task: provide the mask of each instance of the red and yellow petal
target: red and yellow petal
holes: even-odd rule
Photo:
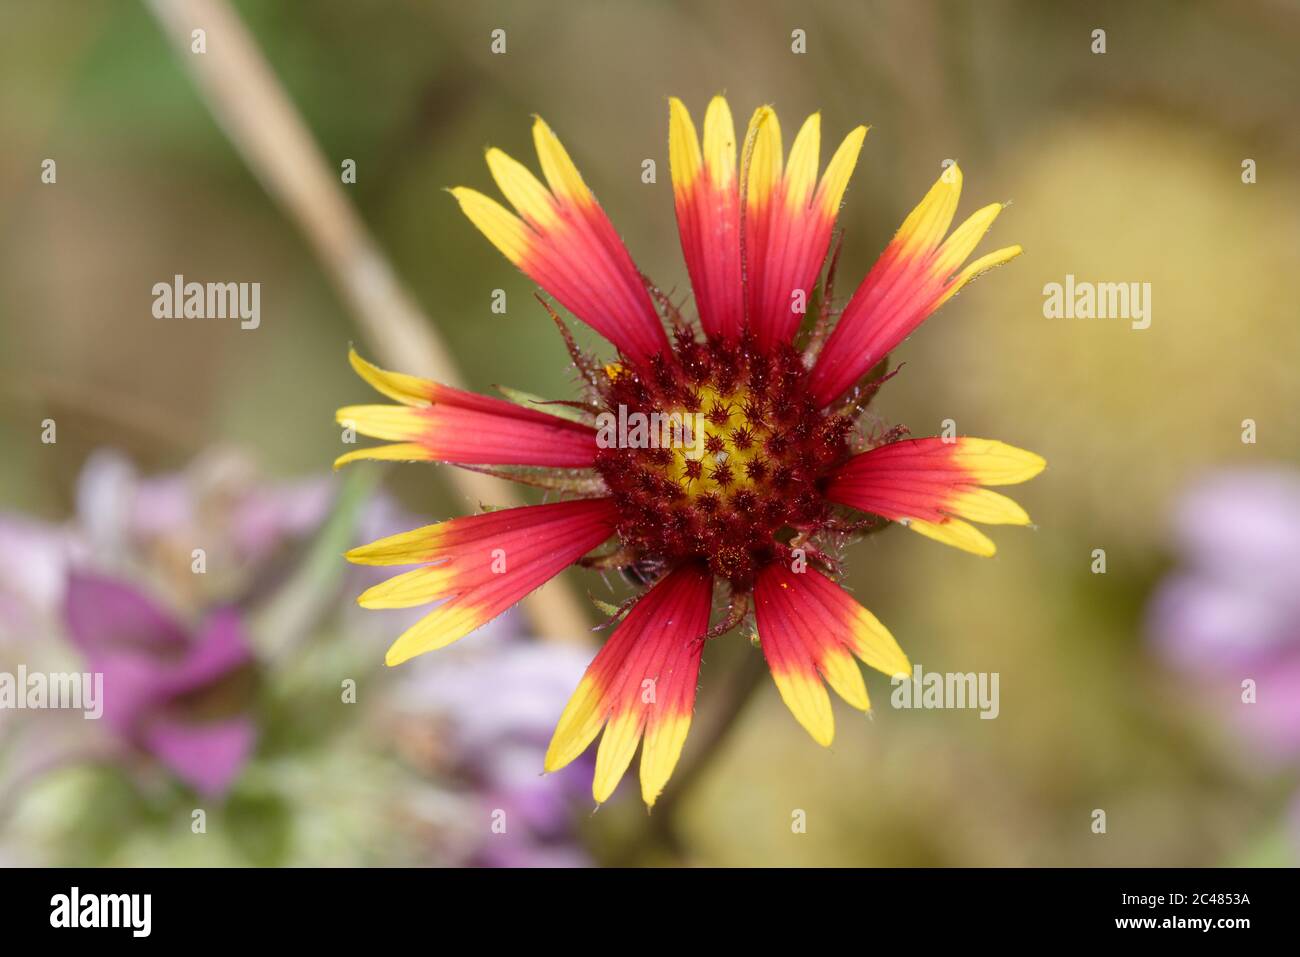
[[[354,450],[337,458],[335,468],[356,460],[418,460],[480,465],[511,465],[574,468],[591,467],[596,453],[595,431],[584,424],[499,399],[477,395],[409,375],[383,370],[364,360],[353,350],[349,359],[359,375],[381,393],[403,404],[347,406],[336,411],[336,421],[360,434],[389,441],[396,444]]]
[[[724,97],[715,96],[705,114],[703,150],[687,108],[678,98],[670,98],[669,151],[675,203],[682,247],[701,325],[710,338],[738,339],[745,319],[740,252],[740,215],[735,132],[732,115]]]
[[[788,158],[783,161],[780,128],[774,111],[764,106],[753,114],[746,140],[748,164],[745,174],[746,190],[743,235],[747,321],[761,346],[768,348],[791,341],[811,304],[817,279],[825,259],[838,210],[868,128],[859,126],[844,138],[819,181],[821,126],[819,114],[810,115],[796,136]]]
[[[947,169],[908,217],[846,306],[818,359],[811,378],[812,394],[825,405],[839,397],[918,327],[931,314],[976,276],[1021,254],[1020,245],[1004,247],[963,266],[1004,206],[993,203],[975,212],[948,236],[963,185],[961,171],[955,164]]]
[[[711,607],[712,579],[704,569],[689,564],[670,573],[635,604],[594,659],[561,716],[545,757],[546,771],[559,770],[580,755],[604,728],[597,754],[593,791],[596,802],[604,802],[614,791],[630,763],[639,741],[642,745],[640,772],[642,800],[651,807],[667,782],[679,758],[691,722],[701,655]]]
[[[368,565],[423,565],[368,589],[357,600],[366,608],[404,608],[442,600],[442,604],[401,635],[389,650],[385,662],[393,666],[425,652],[447,646],[495,617],[610,537],[615,528],[616,511],[610,499],[590,499],[542,505],[526,506],[459,518],[409,531],[349,551],[346,556],[353,563]]]
[[[825,491],[827,499],[901,523],[928,537],[981,556],[992,556],[997,549],[991,540],[969,523],[1030,525],[1029,515],[1014,501],[985,487],[1022,483],[1041,473],[1046,463],[1040,456],[999,441],[964,437],[949,441],[935,437],[892,442],[853,457],[834,472]]]
[[[485,396],[458,389],[408,374],[384,370],[363,359],[353,348],[349,353],[349,362],[361,378],[382,394],[405,405],[416,407],[438,404],[545,424],[560,425],[579,431],[589,431],[589,427],[549,413],[490,396]]]
[[[565,468],[585,468],[593,465],[597,448],[594,437],[559,426],[526,421],[439,405],[422,408],[382,405],[345,406],[336,413],[337,422],[363,435],[398,443],[393,445],[357,449],[335,459],[336,468],[353,461],[369,459],[442,462],[470,465],[508,465]]]
[[[866,712],[870,707],[868,692],[855,658],[888,675],[911,673],[910,663],[891,635],[878,620],[835,583],[814,569],[796,573],[778,562],[760,573],[754,593],[756,619],[761,646],[781,697],[798,722],[823,746],[830,746],[835,732],[830,700],[823,683],[829,684],[850,706]]]
[[[545,185],[526,168],[499,150],[488,150],[487,163],[496,183],[518,215],[483,194],[463,186],[451,190],[467,217],[507,258],[575,314],[631,358],[642,360],[667,350],[667,336],[642,279],[620,238],[553,131],[538,117],[532,131]]]

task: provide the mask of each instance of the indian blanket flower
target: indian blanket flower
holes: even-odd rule
[[[603,365],[577,348],[557,315],[583,390],[580,402],[547,402],[505,389],[506,399],[485,397],[376,367],[352,352],[354,370],[395,405],[349,406],[338,411],[339,422],[392,444],[350,451],[336,465],[359,459],[437,461],[474,469],[559,491],[560,501],[455,518],[349,551],[353,563],[418,566],[362,593],[365,608],[397,608],[441,602],[397,639],[385,658],[391,666],[457,641],[572,564],[620,570],[651,587],[628,607],[565,707],[545,758],[548,772],[574,761],[602,731],[592,788],[598,803],[609,798],[641,745],[641,797],[651,806],[672,774],[690,726],[705,641],[750,621],[784,703],[818,743],[831,744],[834,723],[826,683],[856,709],[869,709],[868,692],[855,658],[888,675],[911,672],[908,660],[884,625],[836,583],[842,540],[890,521],[978,555],[993,555],[994,544],[969,522],[1029,524],[1019,505],[987,487],[1025,482],[1045,467],[1041,457],[990,439],[907,438],[906,429],[868,430],[857,422],[886,376],[885,359],[924,319],[981,273],[1020,254],[1014,245],[966,262],[1003,206],[984,206],[949,234],[963,181],[958,167],[949,167],[911,214],[838,316],[831,305],[835,258],[826,266],[835,219],[866,133],[862,126],[847,134],[820,176],[820,116],[808,117],[785,155],[777,115],[766,105],[754,113],[739,151],[729,106],[720,96],[709,104],[701,140],[683,103],[670,100],[669,149],[678,224],[699,321],[692,323],[639,273],[614,228],[551,129],[539,118],[532,129],[544,181],[496,148],[486,152],[490,173],[515,212],[471,188],[451,190],[466,215],[507,258],[618,350],[616,360]],[[730,598],[725,612],[711,613],[718,583]],[[610,435],[639,416],[651,428]]]

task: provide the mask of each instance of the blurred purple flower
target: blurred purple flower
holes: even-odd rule
[[[48,630],[49,620],[56,615],[63,599],[68,564],[85,555],[84,545],[77,536],[63,527],[13,514],[0,514],[0,640],[28,640]]]
[[[1300,758],[1300,472],[1279,469],[1234,471],[1215,474],[1188,492],[1176,507],[1174,522],[1176,548],[1183,561],[1182,568],[1160,586],[1150,605],[1150,631],[1159,652],[1175,666],[1206,687],[1209,695],[1223,704],[1238,725],[1266,754],[1283,759]],[[1249,704],[1242,702],[1242,681],[1254,680],[1258,701]]]
[[[512,613],[475,635],[473,644],[408,663],[405,676],[394,688],[391,705],[401,719],[441,728],[445,768],[474,792],[481,822],[491,822],[493,813],[504,811],[506,826],[504,833],[476,832],[484,835],[469,855],[470,864],[519,867],[583,866],[591,863],[575,839],[575,811],[589,805],[590,761],[578,762],[553,775],[542,775],[543,757],[556,720],[587,665],[588,655],[582,647],[527,643],[514,635],[516,616]]]
[[[101,450],[89,458],[78,480],[75,517],[62,524],[0,514],[0,629],[11,625],[28,637],[63,634],[86,657],[85,669],[104,674],[103,721],[73,723],[72,732],[101,730],[162,766],[203,795],[220,796],[232,786],[257,746],[258,730],[250,708],[256,666],[244,616],[290,570],[291,547],[313,535],[327,517],[339,486],[330,478],[268,484],[241,456],[206,451],[180,472],[143,477],[121,453]],[[580,866],[590,863],[577,838],[574,817],[589,806],[589,767],[572,766],[555,775],[541,775],[544,752],[557,717],[585,669],[588,655],[575,647],[532,644],[521,633],[519,616],[509,613],[478,632],[473,641],[393,673],[384,696],[367,698],[392,718],[401,753],[418,775],[392,793],[396,810],[422,822],[429,806],[443,809],[414,848],[414,859],[494,866]],[[370,498],[358,514],[357,539],[369,541],[422,523],[385,495]],[[421,608],[388,612],[396,621],[362,619],[358,627],[384,634],[406,617],[412,622],[428,612]],[[44,720],[31,742],[43,752],[52,748],[51,723]],[[190,568],[195,547],[206,552],[206,574],[196,575]],[[354,634],[353,602],[346,602],[341,627]],[[491,828],[498,812],[505,812],[505,832]],[[358,582],[348,581],[331,600],[356,590]],[[380,571],[359,566],[352,574],[366,577]],[[45,652],[58,655],[58,643],[48,643]]]
[[[227,607],[210,612],[192,630],[134,586],[110,578],[75,572],[68,579],[64,608],[69,637],[87,655],[89,671],[103,674],[104,722],[128,742],[155,757],[204,796],[219,796],[228,789],[250,755],[257,735],[250,716],[239,713],[243,703],[237,678],[248,671],[253,659],[239,612]]]
[[[228,450],[211,450],[200,455],[181,472],[142,478],[127,458],[115,450],[101,449],[90,455],[77,480],[75,517],[66,522],[47,522],[12,513],[0,513],[0,639],[35,638],[60,617],[66,584],[73,569],[86,569],[160,584],[199,607],[240,594],[247,588],[264,584],[267,564],[282,547],[314,535],[329,512],[337,487],[330,477],[278,483],[263,481],[246,458]],[[194,548],[203,548],[210,574],[196,577],[191,570]]]
[[[77,491],[77,525],[95,554],[108,569],[143,559],[165,575],[195,583],[188,572],[193,548],[203,548],[213,569],[224,569],[232,578],[213,578],[214,587],[235,591],[257,581],[264,566],[282,546],[315,534],[329,512],[337,487],[330,476],[289,482],[268,482],[249,459],[231,450],[213,449],[200,454],[183,471],[143,478],[123,455],[113,450],[99,450],[90,456],[79,477]]]

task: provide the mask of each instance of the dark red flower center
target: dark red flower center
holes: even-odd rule
[[[700,343],[687,333],[678,334],[675,352],[640,370],[621,365],[607,368],[606,412],[600,417],[596,465],[619,509],[618,535],[635,561],[666,565],[693,559],[705,561],[712,572],[742,590],[750,588],[756,572],[782,554],[791,539],[814,533],[827,522],[830,510],[819,489],[820,478],[848,455],[852,420],[820,410],[807,389],[808,374],[800,354],[789,347],[764,352],[747,339],[737,343]]]

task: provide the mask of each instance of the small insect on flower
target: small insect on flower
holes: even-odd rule
[[[452,643],[496,616],[571,564],[621,568],[629,581],[647,586],[601,648],[562,715],[546,756],[547,771],[571,763],[602,731],[592,792],[599,803],[610,797],[640,745],[642,799],[652,806],[678,760],[692,718],[701,656],[706,641],[750,620],[784,703],[819,744],[830,745],[834,728],[827,683],[853,707],[867,711],[870,698],[855,658],[887,675],[911,673],[909,661],[885,627],[835,582],[839,570],[826,546],[887,519],[976,555],[992,556],[994,543],[970,523],[1027,525],[1024,509],[987,487],[1025,482],[1045,468],[1043,458],[995,440],[910,438],[901,426],[872,437],[857,421],[885,379],[887,354],[973,278],[1021,253],[1014,245],[966,262],[1003,207],[984,206],[949,234],[962,186],[961,170],[950,166],[913,211],[838,316],[831,306],[835,260],[826,266],[835,219],[867,130],[859,126],[844,138],[820,176],[820,116],[807,118],[786,156],[776,114],[766,105],[755,112],[740,150],[726,99],[709,103],[701,140],[684,104],[670,100],[669,147],[676,212],[698,320],[691,325],[638,271],[612,225],[551,129],[538,118],[532,131],[545,182],[496,148],[486,154],[491,175],[515,212],[471,188],[451,190],[466,215],[506,257],[618,350],[607,365],[580,351],[555,313],[583,387],[582,402],[549,404],[484,397],[373,366],[352,352],[351,363],[362,378],[396,403],[339,409],[338,420],[391,444],[351,452],[337,459],[423,460],[450,463],[567,492],[563,501],[452,519],[354,549],[347,558],[363,565],[420,565],[364,592],[358,602],[371,609],[441,603],[398,638],[385,659],[391,665]],[[675,441],[597,440],[596,421],[688,422],[705,432]],[[715,585],[724,587],[731,603],[721,622],[710,624]],[[825,267],[817,309],[807,308]]]

